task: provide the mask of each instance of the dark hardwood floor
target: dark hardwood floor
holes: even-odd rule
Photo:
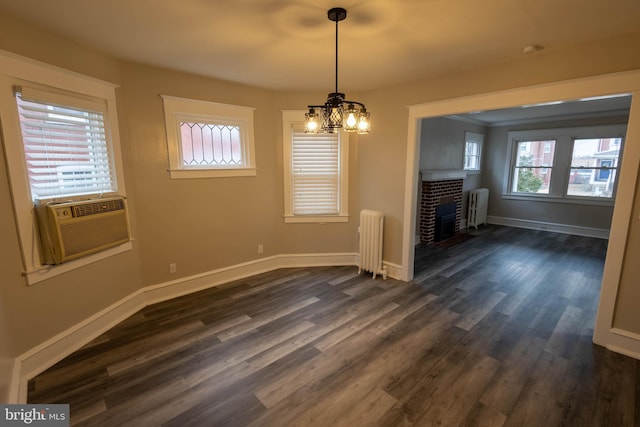
[[[72,425],[93,426],[425,426],[632,426],[640,423],[638,368],[635,360],[592,345],[592,335],[606,248],[605,240],[527,230],[488,226],[472,238],[450,248],[417,247],[415,280],[410,283],[359,275],[354,267],[305,268],[278,270],[147,307],[29,382],[29,403],[70,403]]]

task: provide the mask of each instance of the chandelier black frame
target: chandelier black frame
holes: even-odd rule
[[[335,92],[329,94],[326,102],[322,105],[308,105],[309,111],[305,115],[305,133],[317,133],[320,131],[327,133],[337,133],[341,129],[350,132],[356,132],[360,134],[366,134],[370,132],[370,114],[363,103],[355,101],[345,100],[345,94],[338,91],[338,22],[344,20],[347,14],[346,9],[337,7],[328,10],[328,20],[335,22]]]

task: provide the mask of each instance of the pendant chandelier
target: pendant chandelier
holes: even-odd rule
[[[329,94],[326,102],[322,105],[308,105],[309,111],[305,115],[305,133],[317,133],[320,131],[326,133],[337,133],[341,129],[350,132],[356,132],[359,134],[366,134],[370,132],[370,114],[363,103],[347,100],[345,98],[345,94],[338,91],[338,22],[345,19],[347,13],[344,8],[333,8],[328,11],[328,20],[335,22],[335,92]]]

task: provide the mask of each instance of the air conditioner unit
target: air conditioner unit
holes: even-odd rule
[[[126,205],[124,198],[118,197],[95,200],[41,205],[36,207],[39,223],[43,264],[57,264],[97,252],[129,241],[130,237]]]

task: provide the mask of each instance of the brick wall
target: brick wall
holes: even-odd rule
[[[462,197],[463,179],[455,179],[451,180],[429,181],[422,181],[422,187],[420,211],[420,241],[427,244],[434,243],[436,207],[441,204],[448,203],[455,201],[457,205],[456,214],[456,233],[459,232],[461,215]]]

